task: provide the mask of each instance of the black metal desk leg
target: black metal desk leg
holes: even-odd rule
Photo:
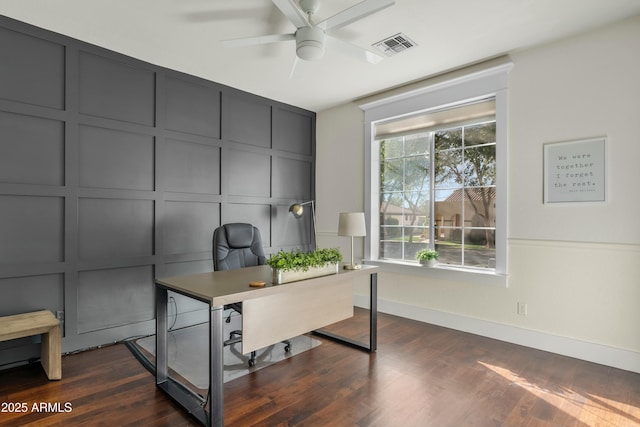
[[[156,287],[156,384],[160,384],[166,382],[168,379],[167,335],[168,337],[167,328],[168,323],[167,316],[167,307],[168,293],[167,289],[160,287]]]
[[[369,350],[374,353],[377,349],[377,273],[372,273],[370,276],[370,346]]]
[[[210,329],[209,350],[210,358],[209,362],[210,380],[210,398],[209,425],[213,427],[223,427],[224,423],[224,383],[223,372],[224,368],[223,357],[224,340],[223,335],[223,307],[210,307],[210,321],[209,325]]]
[[[223,426],[222,410],[223,398],[222,392],[223,382],[223,364],[221,352],[213,353],[216,358],[211,358],[213,367],[211,376],[212,380],[210,389],[212,393],[211,407],[213,411],[206,412],[205,408],[206,400],[200,395],[169,376],[168,355],[168,311],[167,307],[168,297],[168,290],[161,286],[156,286],[156,365],[155,369],[156,379],[156,386],[192,415],[201,423],[208,426]],[[220,310],[211,310],[211,327],[212,333],[210,342],[212,346],[219,344],[217,348],[222,348],[222,306]],[[219,333],[213,334],[215,327],[219,328]]]
[[[370,273],[370,312],[369,327],[370,325],[369,341],[368,345],[364,343],[353,340],[349,338],[320,329],[313,331],[314,334],[363,350],[374,352],[377,350],[377,273]]]

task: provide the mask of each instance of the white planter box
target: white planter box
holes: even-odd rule
[[[324,276],[338,273],[339,263],[334,263],[332,264],[328,264],[323,267],[312,267],[307,270],[308,271],[296,270],[281,271],[283,270],[272,269],[273,275],[273,284],[280,284],[307,279],[315,277]]]

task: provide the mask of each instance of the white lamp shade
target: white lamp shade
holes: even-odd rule
[[[366,231],[365,216],[363,212],[347,212],[345,213],[340,213],[339,220],[338,235],[343,236],[366,236]]]

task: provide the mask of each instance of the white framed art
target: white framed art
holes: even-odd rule
[[[544,144],[544,193],[544,203],[601,202],[606,201],[606,137]]]

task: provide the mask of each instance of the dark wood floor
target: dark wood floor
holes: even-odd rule
[[[640,426],[640,375],[393,316],[381,314],[379,318],[379,342],[377,354],[370,354],[324,340],[322,346],[225,384],[225,418],[227,426],[438,426]],[[4,426],[44,425],[169,426],[197,425],[193,420],[155,388],[153,376],[141,366],[123,344],[63,357],[63,380],[49,383],[38,364],[0,371],[0,403],[6,412],[0,412],[0,424]],[[360,310],[356,318],[338,325],[342,332],[357,337],[356,331],[366,331],[366,318]],[[32,405],[42,402],[56,410],[56,402],[62,412],[35,412]],[[27,403],[26,413],[16,413],[13,403]]]

